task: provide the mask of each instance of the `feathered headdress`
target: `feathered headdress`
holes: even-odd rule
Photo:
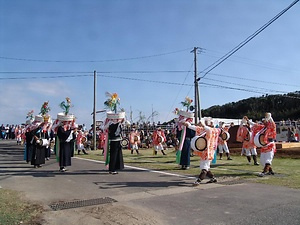
[[[118,98],[118,94],[116,93],[110,94],[112,93],[107,92],[105,93],[107,97],[109,97],[104,103],[104,105],[108,107],[110,110],[115,112],[116,114],[117,112],[117,105],[121,104],[120,103],[120,98]]]
[[[26,118],[26,119],[33,120],[34,116],[34,110],[32,110],[28,112]]]
[[[45,115],[50,111],[49,102],[49,101],[45,102],[44,102],[40,110],[40,114],[44,116]]]
[[[188,111],[190,106],[191,106],[191,105],[193,101],[191,98],[187,97],[185,97],[185,101],[181,102],[181,103],[185,108],[186,106],[186,111]]]
[[[59,106],[62,108],[66,116],[67,115],[68,115],[70,107],[74,107],[71,105],[71,101],[69,97],[66,97],[66,102],[64,101],[61,102]]]

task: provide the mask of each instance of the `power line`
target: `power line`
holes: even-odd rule
[[[253,88],[257,90],[264,90],[269,92],[284,93],[286,92],[284,91],[279,91],[270,89],[262,88],[254,86],[247,85],[230,82],[217,80],[215,79],[205,78],[205,79],[217,82],[220,82],[233,85],[237,85],[241,87],[242,85],[242,87]]]
[[[279,13],[269,21],[248,37],[237,46],[230,51],[218,60],[199,73],[204,73],[204,71],[208,69],[210,70],[206,71],[204,75],[200,78],[197,79],[201,80],[200,79],[205,77],[208,73],[214,69],[226,60],[241,48],[249,42],[260,33],[264,30],[275,21],[280,17],[298,2],[300,0],[296,0],[293,2],[286,8]]]
[[[254,79],[247,78],[245,77],[241,77],[226,75],[222,74],[210,73],[209,74],[214,76],[225,77],[230,78],[237,79],[245,81],[249,81],[263,83],[268,82],[268,84],[272,84],[284,86],[288,86],[295,87],[299,88],[300,87],[299,85],[287,84],[281,82],[281,83],[270,81],[265,81]],[[204,78],[207,79],[209,78]]]
[[[68,75],[46,76],[37,76],[15,77],[0,77],[0,80],[18,80],[41,79],[47,79],[68,78],[85,77],[89,77],[94,76],[92,72],[52,72],[46,71],[32,72],[26,71],[28,72],[0,72],[0,74],[6,73],[11,74],[71,74],[73,75]],[[154,81],[139,79],[138,78],[114,77],[102,74],[111,74],[126,73],[141,74],[164,73],[187,73],[183,82],[184,83],[173,83],[175,84],[184,86],[187,78],[191,71],[192,70],[186,71],[103,71],[97,72],[99,76],[103,76],[112,78],[129,79],[140,81],[152,82],[162,83],[159,81]],[[215,76],[231,78],[246,81],[256,82],[261,83],[265,83],[266,81],[241,77],[226,75],[222,74],[210,73],[210,75]],[[299,85],[295,85],[283,83],[279,83],[270,81],[268,81],[268,84],[272,84],[284,86],[288,86],[295,87],[299,88]],[[226,83],[236,85],[240,85],[242,84],[232,83],[226,81],[204,78],[204,79],[213,81]],[[259,89],[258,87],[245,85],[243,86]],[[188,96],[193,86],[189,85],[191,87],[187,94]],[[272,91],[281,93],[281,91],[270,90]],[[170,83],[172,82],[167,82]]]
[[[268,94],[268,93],[260,91],[253,90],[249,89],[242,88],[230,87],[222,85],[210,84],[211,83],[200,82],[200,84],[205,84],[203,85],[211,86],[217,88],[221,88],[235,90],[248,92],[261,94],[265,95],[263,94]],[[281,95],[284,97],[296,99],[299,99],[300,101],[300,97],[291,96],[285,95]]]
[[[157,57],[163,56],[166,55],[173,54],[189,50],[190,48],[185,48],[187,49],[183,49],[165,53],[150,55],[146,56],[134,57],[126,58],[114,59],[96,60],[53,60],[35,59],[17,58],[10,57],[0,56],[0,59],[9,60],[23,61],[36,62],[41,62],[60,63],[95,63],[108,62],[125,61],[143,59]]]
[[[243,64],[260,67],[265,68],[272,70],[278,71],[289,72],[295,73],[295,72],[299,73],[299,70],[297,70],[293,68],[280,65],[273,64],[269,62],[265,62],[257,60],[239,56],[231,56],[233,57],[230,59],[227,60]],[[219,56],[214,56],[209,54],[205,54],[205,56],[216,58],[219,58]],[[236,58],[236,60],[232,59],[233,58]],[[199,72],[202,73],[204,72]],[[222,52],[221,54],[223,54]],[[210,72],[209,74],[211,74]]]

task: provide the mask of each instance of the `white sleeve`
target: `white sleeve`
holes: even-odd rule
[[[248,121],[251,126],[255,125],[255,123],[253,121],[249,120]]]
[[[195,125],[191,125],[191,124],[187,122],[188,124],[188,126],[187,127],[192,130],[196,131],[196,126]]]

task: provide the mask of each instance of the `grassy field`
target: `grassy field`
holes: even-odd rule
[[[273,185],[278,185],[298,189],[300,189],[300,170],[299,163],[300,159],[294,159],[283,157],[274,157],[272,167],[275,173],[275,176],[268,176],[261,178],[256,175],[263,170],[261,166],[248,165],[247,161],[245,156],[236,155],[232,155],[233,160],[228,160],[223,155],[223,160],[217,160],[216,164],[212,164],[211,169],[212,171],[220,181],[231,179],[243,179],[250,182],[255,182]],[[153,149],[141,149],[139,155],[130,153],[130,150],[123,150],[124,163],[127,165],[162,171],[167,171],[173,173],[181,174],[189,176],[198,176],[200,171],[199,166],[199,157],[197,156],[191,157],[191,165],[189,170],[181,170],[175,161],[175,157],[176,151],[171,148],[166,151],[167,155],[163,155],[159,151],[157,155],[153,155]],[[95,151],[89,151],[89,155],[79,155],[79,157],[87,158],[102,161],[104,161],[102,150],[97,150]]]

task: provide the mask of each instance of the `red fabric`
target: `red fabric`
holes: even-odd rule
[[[205,137],[207,141],[207,147],[204,151],[200,152],[194,151],[195,154],[200,156],[202,160],[212,160],[214,157],[215,150],[217,149],[218,139],[221,132],[221,129],[219,128],[210,128],[207,130],[205,130],[206,134]],[[204,133],[204,128],[200,127],[196,127],[196,135],[199,136]]]
[[[163,142],[167,141],[166,140],[166,138],[163,130],[155,130],[153,133],[153,144],[156,145],[160,144],[160,141],[159,143],[158,139],[160,135],[163,139]]]

